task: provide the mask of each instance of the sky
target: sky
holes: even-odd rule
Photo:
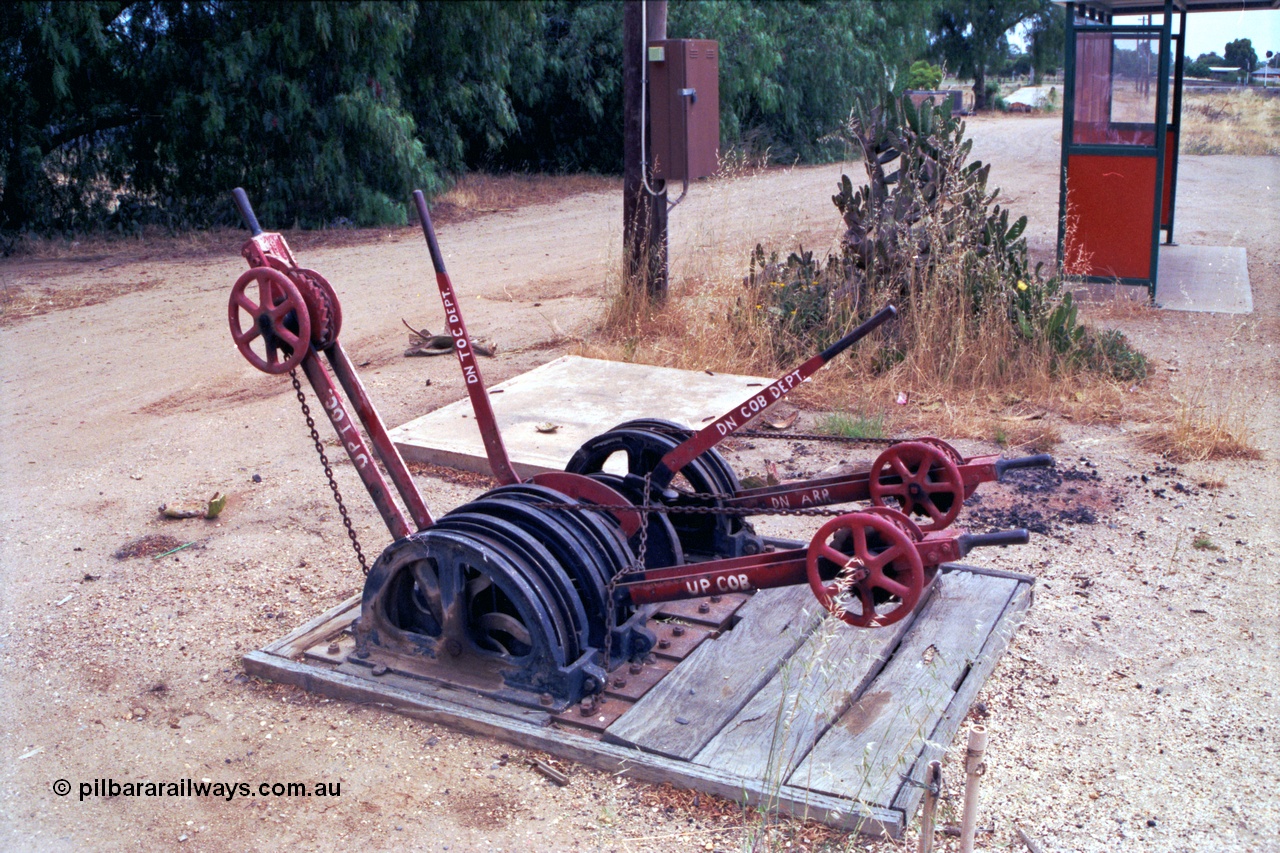
[[[1249,38],[1260,61],[1265,61],[1266,50],[1280,52],[1280,11],[1275,10],[1261,11],[1248,11],[1218,12],[1197,12],[1188,14],[1186,31],[1187,39],[1186,54],[1191,60],[1203,53],[1216,53],[1221,55],[1227,43],[1238,38]],[[1139,19],[1116,16],[1115,23],[1139,23]]]
[[[1273,10],[1263,11],[1250,11],[1189,13],[1187,17],[1187,55],[1191,60],[1204,53],[1216,53],[1221,55],[1227,43],[1238,38],[1249,38],[1260,61],[1264,62],[1267,49],[1280,53],[1280,11]],[[1141,19],[1135,16],[1117,16],[1114,23],[1133,24],[1142,23]],[[1018,31],[1011,40],[1020,48],[1025,49],[1024,41]]]

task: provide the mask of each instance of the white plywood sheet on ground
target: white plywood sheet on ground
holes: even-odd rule
[[[492,404],[508,453],[518,473],[526,476],[545,471],[562,471],[573,453],[586,441],[624,421],[639,418],[661,418],[697,428],[730,410],[773,380],[768,378],[699,372],[565,356],[490,388]],[[491,472],[469,399],[463,399],[389,431],[391,438],[406,460],[443,465],[487,474]],[[549,423],[559,427],[554,433],[539,433],[537,426]]]
[[[1166,310],[1232,313],[1250,313],[1253,309],[1245,249],[1240,247],[1219,247],[1177,245],[1160,247],[1155,303]]]

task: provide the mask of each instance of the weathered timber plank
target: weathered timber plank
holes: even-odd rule
[[[917,784],[904,783],[892,802],[892,807],[900,809],[908,821],[912,818],[924,793],[924,777],[930,762],[941,758],[958,733],[978,692],[1004,654],[1021,624],[1032,601],[1033,591],[1030,583],[1020,583],[967,674],[933,733],[925,742],[923,750],[908,775],[910,781]]]
[[[359,616],[361,595],[356,594],[301,626],[280,639],[263,648],[264,652],[292,657],[300,656],[305,650],[352,623]]]
[[[323,692],[333,697],[361,704],[375,703],[396,710],[412,707],[421,699],[467,708],[501,717],[522,720],[532,725],[549,726],[551,717],[550,713],[495,700],[470,691],[461,690],[392,672],[376,677],[365,674],[364,668],[349,664],[358,674],[324,666],[308,665],[279,655],[255,651],[245,655],[242,659],[246,673],[253,676],[296,685],[309,692]],[[320,690],[321,683],[329,683],[329,689]]]
[[[832,616],[826,617],[805,643],[694,758],[694,762],[755,779],[785,779],[820,737],[881,670],[885,662],[915,622],[916,613],[891,626],[878,629],[862,629],[849,626]]]
[[[570,732],[476,709],[401,690],[389,684],[374,683],[329,668],[310,665],[256,651],[244,656],[245,671],[335,698],[383,708],[476,735],[491,737],[520,747],[544,751],[561,758],[650,783],[669,783],[698,790],[752,807],[775,808],[784,813],[819,821],[843,830],[898,837],[903,829],[901,813],[785,785],[769,785],[739,778],[731,774],[595,740]]]
[[[902,644],[878,678],[821,739],[788,779],[789,784],[883,805],[891,803],[901,783],[900,775],[907,772],[951,702],[960,680],[978,655],[1018,584],[1017,580],[954,572],[941,578],[942,583],[917,619],[917,628]]]
[[[603,734],[605,740],[680,759],[691,760],[773,674],[817,626],[824,612],[806,585],[760,591],[738,611],[742,619],[734,629],[713,640],[704,641],[674,671],[655,686]]]

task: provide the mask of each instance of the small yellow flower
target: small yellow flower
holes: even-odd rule
[[[1019,280],[1017,283],[1017,289],[1020,291],[1025,291],[1029,288],[1025,281]]]

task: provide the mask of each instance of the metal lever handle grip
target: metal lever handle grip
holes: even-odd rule
[[[1025,529],[1020,528],[1010,530],[981,534],[963,534],[957,538],[957,546],[962,557],[974,548],[981,547],[1016,545],[1026,544],[1029,540],[1029,532]]]
[[[1055,463],[1053,457],[1047,454],[1039,454],[1019,458],[998,460],[995,464],[995,469],[998,479],[1007,471],[1027,468],[1042,467],[1053,467]]]
[[[264,233],[255,215],[246,193],[242,188],[238,187],[233,190],[233,197],[239,212],[250,231],[252,236],[257,236]]]
[[[875,329],[897,315],[896,308],[892,305],[888,305],[875,314],[844,337],[820,353],[821,358],[824,363],[835,357]]]
[[[446,270],[433,227],[425,197],[421,190],[414,190],[413,199],[429,250],[433,266],[437,274],[445,274]]]

